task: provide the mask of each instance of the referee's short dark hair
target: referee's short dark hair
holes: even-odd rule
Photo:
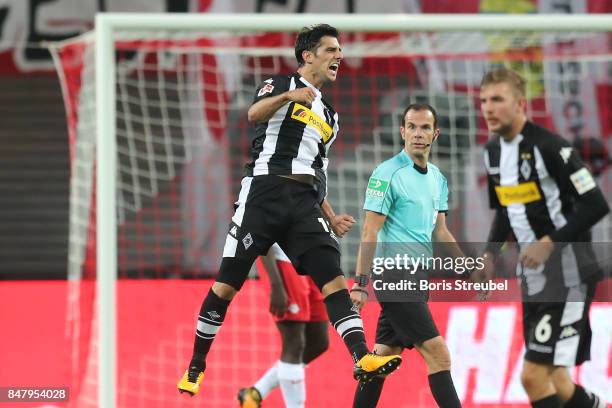
[[[299,67],[303,66],[305,62],[302,56],[303,51],[310,51],[314,53],[319,45],[321,38],[325,36],[330,36],[336,38],[340,37],[337,29],[327,24],[319,24],[302,28],[298,34],[295,43],[295,54]]]
[[[480,84],[481,88],[488,85],[502,83],[507,83],[519,97],[524,98],[526,95],[526,80],[517,72],[504,67],[500,67],[487,72],[483,77]]]
[[[437,129],[438,114],[434,107],[426,103],[412,103],[406,107],[403,113],[402,118],[402,126],[405,127],[405,120],[406,114],[411,110],[418,111],[422,111],[429,110],[432,114],[434,119],[433,128]]]

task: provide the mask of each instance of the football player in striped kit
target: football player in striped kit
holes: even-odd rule
[[[251,143],[251,161],[246,167],[246,172],[228,231],[219,273],[214,284],[204,299],[199,312],[192,357],[187,369],[177,385],[179,391],[194,395],[199,391],[206,367],[206,358],[216,335],[223,323],[229,304],[241,288],[253,263],[258,256],[266,254],[273,243],[277,242],[300,273],[310,275],[323,295],[329,320],[343,340],[354,362],[354,377],[360,381],[369,381],[374,377],[394,371],[402,361],[400,356],[379,356],[368,353],[361,318],[350,300],[347,284],[340,266],[340,254],[337,239],[349,230],[355,221],[349,214],[335,214],[326,198],[319,205],[317,187],[326,183],[314,183],[319,176],[325,179],[327,152],[338,133],[338,116],[321,92],[322,86],[335,82],[343,56],[338,40],[339,34],[335,28],[325,24],[302,28],[296,39],[295,54],[299,67],[296,74],[268,78],[255,90],[255,98],[248,112],[248,120],[256,125],[255,136]]]
[[[606,404],[598,397],[573,382],[569,376],[568,367],[579,365],[590,358],[591,331],[588,314],[596,284],[602,277],[601,269],[596,265],[589,230],[609,212],[609,207],[600,189],[574,149],[566,140],[528,120],[526,116],[525,80],[515,72],[502,67],[486,73],[482,79],[480,95],[481,110],[489,131],[493,136],[486,146],[484,157],[488,180],[490,206],[495,212],[485,253],[485,268],[475,272],[481,281],[491,279],[493,272],[493,260],[508,237],[513,235],[520,249],[517,273],[521,280],[523,304],[523,330],[526,350],[521,379],[532,406],[540,408],[567,407],[602,408]]]

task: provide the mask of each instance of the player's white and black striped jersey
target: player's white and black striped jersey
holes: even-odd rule
[[[289,102],[276,111],[266,123],[257,123],[254,137],[251,143],[251,155],[252,161],[245,166],[245,176],[304,174],[323,177],[327,166],[327,154],[338,133],[338,115],[331,106],[323,97],[322,93],[299,74],[295,73],[288,75],[271,77],[262,82],[256,89],[253,104],[267,97],[279,95],[287,91],[305,87],[309,87],[314,90],[317,96],[309,107],[295,102]]]
[[[488,177],[490,207],[497,211],[488,242],[505,242],[511,232],[521,246],[532,243],[548,234],[554,242],[590,242],[590,228],[608,212],[608,206],[603,195],[576,152],[566,140],[528,121],[519,135],[509,142],[497,137],[486,145],[484,159]],[[599,268],[581,267],[588,264],[592,266],[594,257],[590,244],[560,245],[559,264],[550,268],[542,266],[536,270],[521,270],[520,264],[518,272],[526,275],[530,292],[537,293],[547,284],[547,276],[554,273],[558,279],[562,276],[565,287],[573,286],[600,272]],[[561,266],[562,271],[554,270]]]

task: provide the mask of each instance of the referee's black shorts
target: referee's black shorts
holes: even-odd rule
[[[381,311],[378,322],[376,334],[376,343],[394,347],[399,346],[410,349],[428,340],[436,337],[440,335],[434,321],[428,305],[426,301],[412,301],[410,302],[381,302]]]
[[[337,255],[339,264],[340,251],[337,239],[323,216],[316,191],[311,185],[283,177],[271,175],[243,177],[241,189],[223,251],[223,258],[234,258],[248,260],[254,260],[257,256],[266,254],[273,243],[277,242],[290,259],[300,273],[300,257],[312,248],[331,247]]]

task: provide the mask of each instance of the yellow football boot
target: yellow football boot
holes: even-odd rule
[[[177,385],[178,391],[181,393],[186,392],[193,396],[197,394],[199,390],[204,376],[204,372],[199,370],[195,367],[191,367],[190,369],[186,370],[183,376]]]
[[[361,382],[368,382],[373,378],[379,376],[384,376],[390,374],[398,368],[402,360],[401,356],[397,355],[384,356],[368,353],[359,360],[355,365],[353,371],[353,375],[355,379]]]
[[[260,408],[262,399],[260,392],[256,388],[252,387],[247,387],[249,388],[244,388],[240,389],[237,397],[240,403],[240,408]]]

